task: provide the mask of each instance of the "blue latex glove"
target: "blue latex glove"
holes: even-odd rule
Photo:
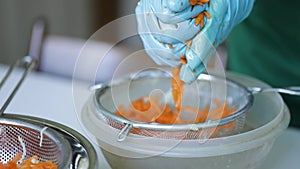
[[[182,80],[187,83],[191,83],[204,71],[208,61],[214,53],[213,46],[217,48],[228,36],[234,27],[248,16],[253,6],[254,0],[210,0],[210,4],[192,6],[190,5],[189,0],[141,0],[137,5],[136,10],[139,34],[143,42],[146,51],[155,62],[160,65],[179,66],[180,64],[179,60],[181,56],[185,55],[188,63],[181,67],[180,75]],[[194,16],[195,16],[203,11],[207,11],[210,15],[211,19],[205,18],[205,23],[203,28],[200,28],[200,25],[196,26]],[[192,40],[191,46],[186,49],[187,41]]]

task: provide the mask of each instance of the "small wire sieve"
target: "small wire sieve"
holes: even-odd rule
[[[25,68],[21,77],[4,103],[0,110],[0,162],[6,163],[14,158],[18,153],[24,154],[19,162],[33,156],[38,156],[40,161],[51,161],[57,164],[59,169],[64,169],[68,168],[73,169],[98,169],[97,157],[96,153],[92,145],[85,138],[75,131],[63,125],[44,119],[13,114],[4,114],[4,112],[29,72],[36,66],[36,62],[31,56],[26,56],[10,67],[0,83],[0,90],[16,67],[20,67],[21,66]]]
[[[201,104],[196,107],[203,107],[212,102],[213,98],[218,97],[219,100],[223,102],[229,102],[231,106],[233,106],[237,108],[234,113],[226,117],[221,118],[217,120],[208,120],[205,122],[200,123],[178,124],[170,124],[148,123],[129,120],[119,116],[114,113],[119,105],[127,105],[130,103],[129,98],[137,98],[148,95],[152,91],[157,90],[165,92],[168,92],[171,85],[171,76],[169,72],[158,70],[153,70],[151,69],[138,74],[134,74],[122,79],[119,79],[109,84],[100,84],[93,87],[94,90],[93,101],[95,105],[98,117],[114,128],[119,129],[120,131],[117,137],[117,141],[124,141],[129,133],[142,136],[163,138],[164,139],[203,139],[211,137],[219,137],[226,136],[241,132],[244,126],[245,118],[246,113],[253,103],[253,96],[249,90],[243,86],[230,80],[223,81],[225,79],[219,77],[205,74],[201,75],[195,84],[197,92],[192,91],[187,94],[187,102],[195,102]],[[191,95],[196,93],[200,93],[193,97]]]
[[[129,76],[124,78],[115,80],[108,84],[100,84],[93,86],[94,93],[92,98],[96,113],[100,119],[105,121],[109,125],[116,129],[120,130],[116,140],[120,141],[124,141],[129,133],[142,136],[163,138],[164,139],[206,139],[212,137],[220,137],[227,136],[239,133],[244,129],[246,114],[252,106],[254,97],[253,95],[262,92],[276,92],[294,95],[300,95],[300,87],[295,86],[283,88],[270,88],[246,87],[241,84],[226,78],[214,75],[201,74],[194,84],[196,89],[183,94],[188,96],[182,100],[187,100],[185,104],[192,102],[196,102],[196,107],[204,107],[211,104],[213,99],[217,98],[223,103],[228,103],[236,110],[231,115],[215,120],[208,119],[204,122],[200,123],[178,124],[163,124],[151,122],[149,123],[130,120],[119,116],[115,114],[117,107],[121,105],[129,105],[132,100],[151,94],[151,92],[158,90],[168,94],[170,90],[171,75],[168,71],[164,71],[156,69],[150,69]],[[190,85],[188,88],[192,88]]]

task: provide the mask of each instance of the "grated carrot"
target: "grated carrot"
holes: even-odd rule
[[[175,105],[175,109],[172,109],[169,104],[163,104],[159,103],[159,96],[145,97],[140,98],[132,102],[131,103],[127,111],[124,105],[120,105],[115,113],[117,115],[125,118],[130,120],[142,122],[154,122],[164,124],[178,124],[199,123],[204,122],[210,120],[217,120],[225,117],[230,115],[236,111],[236,108],[232,108],[228,103],[223,104],[217,99],[213,99],[213,103],[215,108],[209,111],[210,107],[208,105],[202,110],[189,106],[181,106],[183,92],[184,82],[180,80],[179,73],[180,68],[173,68],[172,88],[172,92]],[[186,120],[181,117],[180,112],[194,114],[195,119],[190,119]]]
[[[180,67],[175,67],[177,68],[173,68],[172,74],[173,76],[172,81],[171,85],[172,83],[172,91],[173,99],[175,106],[176,110],[180,110],[181,106],[182,98],[184,90],[184,83],[180,78]]]
[[[57,169],[58,167],[58,165],[53,163],[54,162],[48,161],[43,162],[38,160],[38,156],[33,156],[29,158],[24,160],[24,161],[19,164],[17,164],[20,159],[21,159],[22,155],[22,153],[18,153],[13,159],[5,164],[1,162],[0,163],[0,169]]]
[[[206,11],[203,11],[199,14],[198,14],[192,18],[196,18],[195,21],[194,25],[195,24],[197,27],[200,23],[200,28],[204,27],[204,20],[206,16],[209,20],[211,18],[210,14]],[[190,4],[193,6],[197,5],[201,5],[208,4],[210,0],[189,0]]]
[[[192,6],[199,5],[203,5],[209,3],[210,0],[189,0],[189,1]]]

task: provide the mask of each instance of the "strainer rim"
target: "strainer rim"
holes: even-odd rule
[[[236,86],[247,94],[246,98],[247,98],[248,102],[237,111],[230,115],[218,120],[213,120],[200,123],[182,124],[169,124],[151,123],[135,121],[124,118],[116,115],[108,110],[100,103],[99,98],[107,89],[114,85],[117,85],[125,82],[129,80],[139,80],[147,76],[147,78],[153,78],[162,77],[162,76],[166,78],[170,77],[170,73],[163,71],[155,69],[148,69],[147,71],[136,73],[130,74],[122,78],[117,79],[112,82],[105,83],[101,83],[94,86],[93,95],[93,101],[97,111],[98,112],[103,115],[107,118],[114,120],[120,124],[129,125],[135,128],[155,130],[167,130],[171,131],[188,130],[193,130],[197,131],[197,130],[210,128],[224,125],[229,123],[235,120],[240,117],[244,114],[250,109],[253,104],[254,97],[252,93],[248,88],[241,84],[228,78],[224,78],[217,75],[203,74],[196,80],[200,80],[204,78],[208,78],[223,79],[228,83],[232,84]]]

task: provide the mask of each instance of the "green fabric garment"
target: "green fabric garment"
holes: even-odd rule
[[[294,0],[289,1],[271,0],[256,0],[253,10],[249,17],[235,28],[226,42],[228,47],[229,54],[228,69],[234,71],[246,74],[266,82],[274,87],[295,86],[300,86],[300,5],[300,1]],[[291,121],[291,125],[300,127],[300,97],[282,95],[291,111],[292,118]]]

